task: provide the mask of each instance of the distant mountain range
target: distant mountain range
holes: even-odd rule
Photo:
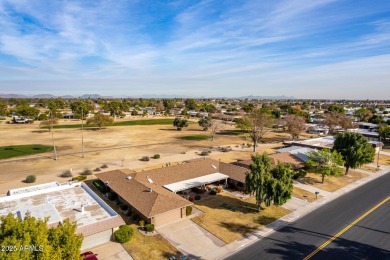
[[[43,98],[47,99],[48,98],[54,98],[61,97],[65,99],[69,99],[80,98],[85,99],[92,98],[90,99],[105,98],[115,98],[111,96],[102,96],[98,94],[85,94],[81,96],[76,96],[69,95],[57,96],[50,94],[41,94],[29,96],[16,94],[0,94],[0,98],[35,98],[39,99]],[[229,98],[238,99],[245,100],[243,99],[254,100],[281,100],[296,99],[295,97],[282,95],[283,96],[258,96],[248,95],[250,96],[232,97],[209,97],[212,98]],[[166,99],[175,98],[206,98],[204,97],[194,97],[183,95],[177,95],[163,94],[159,95],[155,94],[143,94],[145,95],[129,96],[122,96],[116,98],[144,98],[149,99],[156,98],[154,99],[168,98]]]

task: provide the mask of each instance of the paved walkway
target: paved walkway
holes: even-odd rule
[[[332,194],[331,192],[327,191],[324,190],[313,186],[301,183],[297,181],[294,181],[294,187],[295,187],[306,190],[313,193],[318,192],[320,193],[318,194],[324,197],[328,196],[328,195]]]
[[[86,251],[91,251],[96,254],[97,254],[97,258],[100,260],[133,260],[133,259],[127,252],[120,243],[113,242],[109,242],[109,243],[99,246],[88,250]]]

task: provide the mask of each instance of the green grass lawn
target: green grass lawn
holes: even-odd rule
[[[210,139],[210,136],[204,135],[190,135],[186,136],[180,137],[181,139],[186,140],[206,140]]]
[[[173,125],[173,120],[175,119],[147,119],[143,120],[136,120],[128,121],[114,122],[112,126],[125,126],[144,125]],[[53,127],[55,128],[81,128],[81,124],[73,124],[69,125],[57,125]],[[84,127],[89,127],[87,128],[94,127],[98,127],[95,125],[88,125],[84,124]]]
[[[0,147],[0,159],[7,159],[15,157],[30,155],[42,153],[44,153],[52,150],[52,146],[41,145],[37,144],[32,144],[34,145],[26,145],[6,146]]]

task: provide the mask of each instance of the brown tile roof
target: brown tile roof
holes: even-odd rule
[[[117,215],[118,216],[113,217],[94,223],[87,225],[81,227],[76,230],[76,233],[81,233],[85,236],[93,235],[94,234],[110,229],[124,225],[125,223],[121,216]]]
[[[169,184],[203,176],[214,173],[219,172],[219,161],[206,158],[205,159],[201,158],[203,159],[198,159],[187,161],[181,164],[175,165],[170,166],[136,173],[130,175],[134,178],[139,182],[147,184],[149,179],[153,180],[153,182],[162,186]]]
[[[240,182],[245,183],[245,178],[246,174],[248,171],[248,169],[243,167],[238,166],[222,162],[219,163],[220,171],[220,172],[227,175],[232,179]]]
[[[104,182],[109,182],[108,186],[131,205],[139,211],[140,213],[149,218],[162,213],[175,209],[191,205],[192,203],[185,199],[171,192],[155,183],[150,183],[146,180],[145,182],[139,182],[136,177],[137,173],[131,173],[132,179],[128,180],[126,175],[121,169],[112,171],[101,173],[96,176]],[[153,188],[150,193],[149,188]]]
[[[282,163],[287,163],[292,165],[292,167],[296,169],[299,168],[303,167],[304,165],[303,161],[299,160],[299,159],[288,152],[284,152],[286,153],[277,153],[269,155],[271,161],[274,166],[276,166],[279,160]],[[252,160],[251,159],[249,160],[242,160],[235,163],[236,165],[244,167],[249,168],[249,165],[252,164]]]

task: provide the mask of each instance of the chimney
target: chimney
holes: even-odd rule
[[[149,188],[149,192],[152,192],[153,191],[151,187]]]

